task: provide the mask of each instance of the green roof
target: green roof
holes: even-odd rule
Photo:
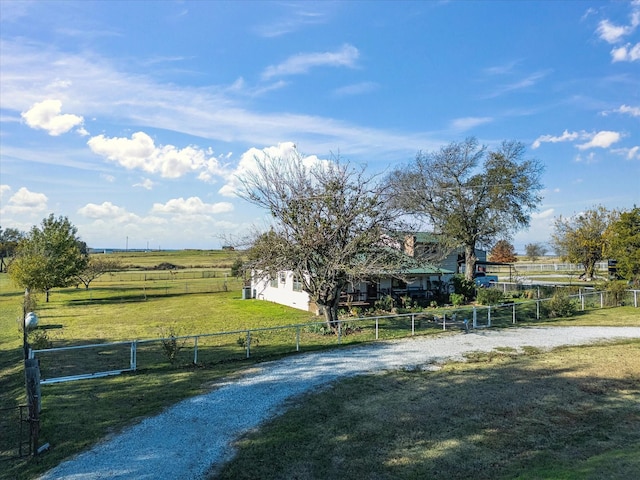
[[[420,274],[426,275],[445,274],[454,274],[455,272],[453,271],[429,265],[429,266],[417,268],[410,269],[402,273],[417,275]]]

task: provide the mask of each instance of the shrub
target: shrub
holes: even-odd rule
[[[567,293],[563,292],[558,292],[553,295],[549,301],[544,304],[548,318],[570,317],[573,316],[577,310],[577,306],[574,300],[569,297]]]
[[[628,287],[625,281],[612,281],[608,282],[601,286],[601,289],[607,293],[606,298],[606,306],[619,306],[623,305],[624,298]]]
[[[393,298],[389,295],[385,295],[375,302],[374,306],[376,310],[387,311],[392,311],[395,305],[395,302]]]
[[[28,342],[30,347],[34,350],[40,350],[45,349],[52,348],[53,343],[48,334],[47,330],[40,329],[36,329],[28,334]]]
[[[476,286],[474,282],[466,279],[464,275],[457,274],[452,277],[452,282],[454,289],[454,293],[463,295],[467,301],[472,299],[475,295],[476,290]]]
[[[465,296],[462,294],[457,293],[453,293],[451,294],[450,295],[450,301],[452,305],[456,306],[460,306],[464,304],[465,302]]]
[[[496,305],[504,302],[504,296],[502,291],[498,289],[494,288],[481,288],[483,289],[478,289],[476,301],[482,305]]]
[[[172,365],[177,362],[179,353],[186,344],[186,338],[179,338],[180,336],[177,328],[175,325],[171,325],[160,329],[161,342],[162,346],[162,352]]]

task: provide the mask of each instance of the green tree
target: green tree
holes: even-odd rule
[[[520,229],[528,226],[531,212],[537,208],[541,198],[539,194],[541,187],[540,179],[543,167],[537,160],[524,160],[525,147],[521,142],[505,141],[495,151],[479,145],[474,138],[469,138],[462,142],[454,142],[434,152],[419,152],[414,163],[393,172],[389,177],[395,201],[406,213],[425,218],[434,228],[436,232],[447,238],[453,248],[463,247],[465,251],[466,277],[472,280],[477,260],[475,249],[492,245],[496,238],[507,238]]]
[[[506,240],[499,240],[494,246],[491,251],[489,256],[489,260],[493,262],[508,263],[512,263],[517,262],[518,259],[515,251],[515,247],[511,243]]]
[[[256,159],[256,170],[244,177],[240,195],[250,202],[269,211],[275,223],[270,230],[257,236],[249,253],[248,265],[266,277],[275,278],[279,271],[292,271],[311,300],[323,309],[328,329],[335,329],[340,295],[348,282],[364,280],[369,276],[385,273],[398,274],[410,258],[401,252],[402,239],[393,236],[397,230],[399,214],[390,203],[385,201],[383,186],[376,183],[374,178],[365,176],[363,171],[338,162],[320,162],[309,167],[297,153],[294,158],[278,158]]]
[[[640,207],[635,207],[629,211],[622,212],[617,220],[612,223],[606,233],[608,247],[607,252],[608,258],[615,259],[617,262],[616,266],[618,275],[627,280],[632,281],[635,285],[640,285]]]
[[[528,259],[532,262],[536,261],[547,253],[547,249],[544,244],[538,243],[531,243],[525,245],[525,254]]]
[[[608,210],[602,206],[597,206],[571,217],[559,217],[555,219],[554,232],[551,236],[551,244],[558,255],[565,261],[582,264],[584,268],[583,279],[588,280],[594,279],[596,263],[604,259],[607,246],[607,230],[618,217],[618,212]]]
[[[12,228],[3,229],[0,226],[0,272],[6,272],[8,261],[14,254],[20,240],[24,237],[24,233],[16,229]]]
[[[15,284],[23,288],[45,292],[47,302],[49,298],[49,292],[52,288],[68,286],[75,281],[78,274],[87,266],[88,258],[86,251],[86,245],[77,238],[77,228],[71,224],[67,218],[61,216],[57,218],[52,214],[42,221],[41,227],[35,226],[29,232],[19,243],[16,249],[16,256],[9,266],[8,273]]]

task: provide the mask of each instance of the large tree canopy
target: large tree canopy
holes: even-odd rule
[[[349,281],[358,281],[373,275],[400,273],[408,258],[400,250],[403,241],[393,238],[399,216],[390,203],[385,201],[383,187],[376,183],[374,178],[365,176],[363,170],[353,168],[348,164],[326,161],[308,165],[298,153],[288,158],[256,159],[257,168],[242,179],[241,197],[271,213],[274,224],[269,231],[259,236],[254,243],[250,257],[251,267],[274,278],[278,271],[292,270],[312,301],[323,308],[328,326],[335,327],[340,294]]]
[[[607,245],[607,230],[618,217],[618,212],[608,210],[602,206],[598,206],[570,217],[557,217],[554,226],[554,232],[551,237],[551,243],[556,253],[566,261],[583,264],[584,269],[584,276],[588,281],[594,277],[596,263],[604,259]]]
[[[540,179],[543,167],[537,160],[524,160],[525,147],[521,142],[504,141],[497,149],[491,150],[479,145],[473,137],[461,142],[454,142],[434,152],[419,152],[414,162],[393,172],[388,178],[393,190],[395,202],[408,214],[425,218],[442,237],[448,239],[452,248],[462,247],[465,251],[466,278],[472,280],[477,260],[475,250],[480,247],[489,248],[499,238],[509,238],[517,231],[528,226],[531,212],[536,209],[541,199],[539,192],[541,188]]]
[[[24,237],[25,234],[16,229],[12,228],[3,229],[0,226],[0,272],[5,272],[7,267],[8,261],[14,254],[20,240]]]
[[[41,227],[34,226],[26,236],[18,244],[15,258],[9,266],[8,272],[13,281],[19,286],[26,289],[44,291],[48,295],[51,288],[68,286],[74,282],[77,275],[83,270],[87,263],[86,245],[77,236],[77,230],[65,216],[56,218],[52,214],[42,221]]]
[[[629,211],[622,212],[617,220],[612,223],[606,233],[608,244],[608,248],[607,253],[611,259],[615,259],[617,262],[616,266],[618,274],[627,280],[631,281],[636,285],[640,285],[640,207],[635,207]]]

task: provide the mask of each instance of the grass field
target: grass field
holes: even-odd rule
[[[41,296],[37,307],[41,328],[55,346],[140,339],[159,338],[169,325],[175,327],[178,333],[194,334],[308,323],[317,319],[304,312],[266,302],[242,300],[241,294],[242,282],[224,274],[237,253],[188,251],[184,252],[140,252],[124,254],[123,262],[133,270],[99,278],[88,290],[71,288],[53,290],[49,304]],[[261,358],[274,358],[292,351],[292,332],[260,333],[260,341],[251,360],[245,360],[239,335],[232,336],[224,346],[201,344],[205,361],[193,366],[187,361],[172,365],[163,359],[134,373],[113,377],[60,384],[43,385],[42,442],[48,442],[53,446],[46,454],[33,458],[3,460],[0,478],[32,478],[73,454],[145,416],[152,415],[182,399],[205,391],[223,377],[232,377]],[[22,292],[11,286],[5,274],[0,274],[0,408],[13,407],[25,401],[19,319],[21,315]],[[567,321],[572,324],[607,325],[639,325],[638,309],[624,308],[596,310]],[[308,348],[326,348],[327,342],[316,334],[306,332],[303,339]],[[166,279],[154,267],[164,262],[182,266],[171,279]],[[15,449],[15,441],[3,434],[0,443],[4,459],[8,448]],[[388,324],[387,334],[394,335],[409,328],[406,322],[402,325]],[[350,336],[344,343],[372,340],[370,328],[369,333]]]
[[[450,363],[437,372],[399,371],[344,380],[321,392],[297,399],[286,413],[237,442],[238,454],[215,478],[224,479],[387,479],[623,479],[640,478],[640,340],[615,345],[562,348],[549,353],[530,350],[524,356],[505,351],[472,355],[469,363]]]

